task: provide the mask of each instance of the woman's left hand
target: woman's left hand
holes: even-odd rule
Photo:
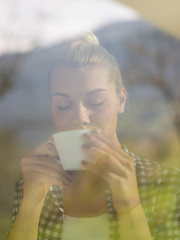
[[[119,215],[130,210],[138,203],[140,198],[139,196],[136,177],[135,163],[134,158],[122,149],[121,145],[117,146],[113,145],[103,134],[95,130],[90,133],[84,133],[83,138],[86,144],[83,145],[84,151],[88,153],[88,154],[92,160],[91,162],[83,160],[82,165],[88,170],[103,178],[106,182],[107,181],[111,189],[113,205]]]

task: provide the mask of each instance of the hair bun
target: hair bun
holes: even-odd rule
[[[86,39],[83,39],[89,41],[87,42],[97,45],[99,45],[99,41],[95,34],[92,34],[94,33],[90,31],[86,31],[84,35],[84,38]]]
[[[73,41],[73,46],[78,45],[84,43],[95,45],[99,45],[99,41],[95,34],[93,34],[93,32],[89,30],[85,31],[76,38]]]

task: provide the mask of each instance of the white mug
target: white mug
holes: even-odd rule
[[[82,150],[82,145],[86,142],[84,142],[82,137],[83,133],[92,131],[89,129],[83,129],[79,130],[76,130],[60,132],[54,134],[53,137],[58,154],[60,159],[60,163],[61,163],[64,170],[73,171],[79,170],[83,170],[86,169],[82,166],[81,161],[84,160],[88,160],[88,157],[86,153]]]

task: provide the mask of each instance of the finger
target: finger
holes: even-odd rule
[[[86,169],[87,170],[95,174],[103,179],[108,182],[109,182],[112,176],[114,176],[118,177],[115,173],[111,172],[107,166],[103,164],[98,164],[98,165],[90,163],[84,160],[83,159],[82,164]]]
[[[118,146],[118,147],[111,143],[103,134],[98,131],[98,132],[94,130],[90,133],[87,132],[83,134],[83,138],[87,144],[88,143],[91,146],[96,146],[114,154],[114,155],[118,153],[119,154],[123,156],[124,158],[128,158],[129,156],[129,154],[124,151],[121,147],[122,146]]]
[[[23,169],[24,166],[29,166],[33,165],[35,169],[38,166],[42,166],[47,169],[48,172],[51,168],[52,169],[59,171],[64,173],[62,174],[67,177],[69,176],[69,174],[63,170],[62,166],[60,165],[62,164],[60,164],[54,160],[48,157],[42,156],[44,157],[27,157],[23,159],[22,158],[21,164]]]
[[[89,158],[86,164],[86,168],[96,169],[98,168],[102,169],[99,171],[102,171],[111,172],[121,176],[125,176],[127,171],[126,167],[112,155],[111,155],[104,151],[95,147],[90,147],[90,148],[85,150],[87,153]]]
[[[39,145],[34,149],[27,154],[27,156],[48,156],[48,155],[56,158],[59,159],[59,158],[55,145],[54,145],[48,141],[52,141],[50,140],[47,141],[49,142],[42,143]]]
[[[60,186],[67,185],[68,185],[70,181],[68,179],[61,177],[63,178],[56,177],[58,176],[53,176],[38,172],[37,171],[33,169],[34,170],[29,170],[28,168],[29,177],[27,178],[29,182],[30,181],[33,182],[37,184],[41,184],[56,185]]]
[[[22,167],[23,173],[28,173],[31,171],[33,171],[37,173],[38,174],[43,174],[47,176],[56,177],[65,180],[65,179],[70,180],[70,175],[66,172],[63,169],[60,164],[56,163],[55,161],[48,158],[42,157],[35,157],[31,158],[26,158],[22,163]],[[50,162],[51,160],[51,164]]]
[[[64,177],[65,177],[69,178],[68,177],[65,173],[64,175],[64,171],[60,169],[47,168],[48,167],[43,165],[37,164],[33,164],[29,165],[24,165],[22,169],[24,171],[30,171],[32,170],[37,172],[38,173],[45,174],[50,176],[59,177],[57,178],[61,177],[59,178]]]
[[[49,138],[47,142],[48,143],[53,144],[51,145],[56,146],[54,140],[53,136],[49,137]]]
[[[54,142],[54,140],[53,136],[51,136],[47,139],[49,140],[53,142]]]
[[[125,166],[129,165],[128,164],[127,158],[126,158],[122,155],[125,155],[118,152],[113,148],[97,138],[93,136],[88,136],[88,140],[85,145],[83,145],[85,151],[87,146],[87,152],[89,147],[90,151],[93,147],[98,149],[101,150],[102,150],[108,154],[114,156],[114,158],[115,158]],[[127,155],[129,159],[132,156]],[[86,135],[85,136],[86,138]]]

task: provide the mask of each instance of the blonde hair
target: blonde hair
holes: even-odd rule
[[[114,57],[108,52],[100,45],[97,37],[91,32],[86,32],[86,33],[78,37],[67,42],[62,44],[57,53],[53,63],[52,66],[52,70],[56,68],[65,67],[70,67],[79,68],[81,67],[90,65],[91,66],[97,66],[105,68],[109,74],[109,77],[110,81],[114,81],[115,86],[118,93],[122,86],[122,79],[118,65]]]

